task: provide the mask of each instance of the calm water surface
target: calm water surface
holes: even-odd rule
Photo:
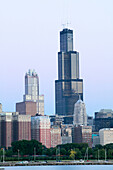
[[[14,167],[5,167],[4,166],[5,170],[113,170],[113,165],[68,165],[64,166],[28,166],[22,167],[24,166]]]

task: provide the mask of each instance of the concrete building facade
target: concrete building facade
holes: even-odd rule
[[[113,128],[104,128],[99,130],[100,143],[102,146],[108,144],[113,143]]]

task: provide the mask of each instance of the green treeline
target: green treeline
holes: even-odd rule
[[[109,159],[113,159],[113,144],[108,144],[104,146],[98,145],[97,144],[95,148],[89,148],[88,147],[88,144],[84,143],[78,144],[75,143],[58,145],[57,147],[53,148],[47,148],[39,142],[35,140],[27,141],[28,140],[24,140],[20,141],[12,142],[12,147],[7,149],[5,149],[5,159],[8,160],[34,160],[35,157],[35,160],[56,160],[57,158],[61,160],[73,160],[84,159],[84,157],[86,154],[86,152],[87,148],[88,148],[88,158],[91,159],[105,159],[105,152],[106,154],[106,158]],[[3,152],[3,148],[1,148],[0,151],[0,156],[2,162]]]

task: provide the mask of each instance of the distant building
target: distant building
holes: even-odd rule
[[[37,140],[43,144],[41,145],[44,145],[48,148],[52,147],[51,146],[51,141],[50,126],[50,121],[49,116],[34,116],[36,117],[31,117],[31,138]]]
[[[2,104],[0,102],[0,113],[2,113]]]
[[[67,124],[65,125],[69,124],[68,125],[72,125],[73,120],[73,116],[64,116],[54,115],[50,115],[52,116],[48,116],[50,117],[51,125],[57,125],[61,126],[63,124]],[[72,124],[70,124],[70,123],[71,123]]]
[[[0,117],[0,129],[1,127],[0,132],[1,130],[0,137],[1,141],[0,142],[1,146],[0,147],[7,147],[5,148],[11,147],[12,139],[12,113],[4,113],[6,114],[1,114]]]
[[[90,126],[77,126],[79,127],[74,126],[72,130],[72,143],[88,143],[89,147],[92,147],[92,127]]]
[[[64,125],[64,117],[62,116],[54,115],[50,115],[49,118],[50,118],[51,126],[58,125],[59,125],[60,128],[63,123]]]
[[[44,116],[44,95],[39,95],[39,110],[38,114]]]
[[[73,125],[67,125],[69,124],[65,125],[62,125],[61,127],[61,131],[62,133],[61,132],[62,140],[62,144],[72,143],[72,129]]]
[[[14,115],[13,118],[13,127],[12,131],[13,141],[17,141],[25,139],[23,140],[31,140],[31,116],[29,115]]]
[[[29,115],[19,115],[18,112],[2,112],[4,113],[0,114],[0,133],[1,131],[0,136],[0,147],[7,147],[5,148],[11,147],[11,143],[14,141],[22,140],[23,139],[27,140],[31,140],[31,116]]]
[[[61,137],[61,128],[59,126],[55,125],[51,127],[51,147],[55,147],[60,144],[62,144]]]
[[[24,115],[28,115],[35,116],[37,112],[37,103],[32,101],[27,101],[25,102],[26,101],[22,102],[16,103],[16,112],[19,112],[19,114]]]
[[[102,146],[108,144],[113,143],[113,128],[104,128],[99,130],[100,143]]]
[[[100,129],[107,128],[113,128],[113,111],[110,109],[102,109],[98,112],[95,112],[95,120],[94,118],[95,126],[95,130],[97,133]]]
[[[93,116],[87,116],[87,125],[89,126],[93,126],[94,125],[93,121],[94,123],[93,118]]]
[[[87,116],[86,112],[85,103],[81,100],[79,100],[75,103],[74,108],[73,123],[74,125],[79,126],[77,125],[82,125],[87,126]]]
[[[22,97],[24,97],[24,101],[32,101],[36,102],[38,100],[39,92],[39,79],[37,74],[34,69],[33,71],[31,70],[30,70],[26,73],[25,78],[25,95]]]
[[[34,71],[36,70],[30,70],[26,73],[25,78],[25,95],[23,97],[24,102],[29,101],[36,102],[37,104],[37,110],[36,112],[41,115],[44,115],[44,95],[39,95],[39,78],[36,72]]]
[[[92,143],[93,141],[92,147],[96,147],[95,146],[100,144],[100,139],[98,131],[97,133],[93,133],[92,136]]]
[[[83,100],[83,80],[81,79],[79,79],[79,54],[77,51],[73,51],[73,30],[72,30],[65,28],[60,33],[60,51],[58,54],[58,80],[55,81],[55,98],[56,110],[56,114],[60,116],[72,116],[72,120],[71,118],[69,124],[72,124],[73,122],[74,105],[77,101],[79,99],[79,95],[80,95],[82,100]]]

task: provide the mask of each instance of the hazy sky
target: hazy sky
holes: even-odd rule
[[[55,113],[55,79],[57,79],[57,57],[57,53],[59,50],[59,31],[63,29],[62,24],[67,22],[71,23],[68,28],[74,29],[74,49],[80,52],[80,76],[84,81],[84,100],[86,104],[86,110],[89,115],[93,115],[95,111],[98,111],[103,108],[113,109],[113,0],[0,0],[0,103],[3,103],[3,111],[15,111],[15,103],[23,100],[24,88],[24,76],[28,68],[35,69],[39,76],[40,84],[40,94],[45,94],[45,114],[51,114]]]

